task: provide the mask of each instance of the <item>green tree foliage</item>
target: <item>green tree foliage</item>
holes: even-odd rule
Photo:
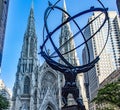
[[[6,99],[8,98],[6,98],[1,95],[0,96],[0,110],[7,109],[8,109],[9,105],[10,105],[8,100]]]
[[[103,89],[102,87],[98,92],[97,97],[92,101],[94,102],[98,105],[105,105],[103,106],[107,105],[107,108],[102,110],[109,110],[112,108],[115,108],[115,106],[120,109],[120,81],[117,82],[115,82],[105,85]],[[112,109],[113,110],[115,109]]]

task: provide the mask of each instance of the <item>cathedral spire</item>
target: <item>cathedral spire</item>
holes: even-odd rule
[[[61,30],[61,34],[65,32],[62,32],[62,31],[66,31],[70,33],[71,33],[70,24],[68,23],[66,23],[62,28]],[[63,12],[62,15],[62,23],[66,21],[68,17],[68,15],[67,14]],[[67,12],[66,4],[65,0],[63,2],[63,9]]]
[[[35,22],[34,15],[33,0],[32,2],[30,12],[28,19],[28,22],[26,31],[24,37],[24,41],[22,51],[22,58],[23,56],[28,57],[37,57],[37,39],[35,29]]]
[[[66,4],[65,0],[64,0],[63,4],[63,8],[66,12],[66,9],[67,11]]]
[[[62,15],[62,22],[66,21],[68,17],[68,15],[63,12]],[[63,8],[66,12],[67,11],[66,4],[65,0],[63,2]]]
[[[34,7],[33,9],[34,5],[33,7],[33,1],[32,3],[30,11],[30,14],[28,19],[28,23],[26,32],[29,33],[35,34],[35,23],[34,20],[35,22],[34,17]]]
[[[63,53],[67,52],[75,48],[75,44],[74,39],[72,39],[68,42],[65,44],[65,42],[71,38],[73,36],[70,25],[71,24],[67,23],[65,25],[61,27],[61,32],[59,40],[60,38],[60,46],[62,46],[61,53],[62,52]],[[66,58],[71,64],[75,65],[79,65],[79,61],[77,59],[77,55],[76,51],[73,51],[71,52],[65,56]],[[66,21],[67,20],[69,16],[65,13],[63,11],[62,16],[62,23]],[[63,9],[67,12],[66,4],[65,0],[63,2]],[[65,45],[63,46],[61,45]]]
[[[34,1],[32,0],[31,8],[34,9]]]

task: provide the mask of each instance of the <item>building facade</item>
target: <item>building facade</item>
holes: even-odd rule
[[[59,74],[57,74],[57,72],[53,70],[45,63],[40,67],[38,62],[37,55],[37,39],[35,29],[34,14],[33,10],[33,6],[32,5],[30,12],[29,18],[28,19],[28,23],[26,31],[24,35],[24,39],[20,58],[18,64],[16,76],[16,81],[13,90],[13,96],[12,101],[13,99],[13,105],[12,109],[15,110],[58,110],[59,108],[60,103],[59,99],[59,94],[60,86],[58,82],[59,82]]]
[[[24,36],[23,44],[22,49],[17,68],[16,78],[13,90],[13,98],[12,96],[13,103],[12,110],[60,110],[62,106],[62,103],[61,88],[63,85],[64,80],[63,76],[60,72],[53,70],[45,61],[40,67],[39,62],[37,56],[37,38],[35,30],[35,24],[33,7],[32,5],[30,12],[30,15],[29,15],[27,28],[25,33]],[[70,38],[71,35],[70,26],[69,24],[65,24],[67,25],[61,29],[60,39],[61,39],[60,44],[64,42],[66,36],[68,36],[64,33],[68,33]],[[70,95],[69,94],[68,103],[69,105],[74,104],[73,99],[74,98]],[[73,52],[69,57],[73,58],[74,59],[76,53]],[[66,20],[66,16],[67,15],[63,14],[62,19]],[[81,82],[77,82],[79,86],[82,88],[84,85],[81,86]],[[83,79],[83,75],[79,77],[79,79]],[[67,45],[70,49],[71,44]],[[64,3],[64,9],[66,6],[64,1]],[[85,102],[87,106],[87,102],[85,99],[86,102]],[[75,59],[76,63],[78,62]],[[65,48],[62,49],[65,50]],[[72,61],[74,60],[69,60]]]
[[[99,88],[102,88],[106,85],[113,82],[118,82],[116,81],[120,80],[120,69],[118,69],[114,71],[101,83]]]
[[[110,30],[108,41],[106,46],[102,54],[101,54],[99,62],[97,63],[95,67],[86,73],[85,74],[85,83],[86,85],[88,91],[89,89],[88,95],[89,101],[93,100],[97,93],[98,87],[99,89],[99,84],[103,82],[102,81],[108,77],[112,72],[120,67],[120,37],[119,39],[120,33],[120,22],[119,17],[115,11],[112,11],[108,12],[110,20],[109,28]],[[90,60],[93,60],[100,52],[103,46],[102,46],[105,42],[106,38],[105,37],[107,33],[108,26],[106,23],[101,30],[97,33],[93,39],[89,41],[88,45],[90,48]],[[85,29],[84,34],[85,32],[85,37],[88,38],[96,31],[103,21],[105,16],[101,15]],[[88,53],[87,52],[86,46],[83,50],[83,63],[86,64],[88,60],[87,57]],[[100,12],[96,12],[90,17],[89,22],[95,18],[100,14]],[[91,103],[90,105],[90,110],[95,110],[95,105],[94,107]],[[100,39],[99,37],[100,35]]]
[[[5,35],[6,24],[8,11],[9,0],[0,0],[0,67],[1,69],[2,56],[4,43]]]

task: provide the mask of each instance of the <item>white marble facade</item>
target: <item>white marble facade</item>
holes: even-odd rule
[[[60,102],[60,78],[59,74],[48,66],[47,63],[45,63],[41,66],[39,65],[37,57],[37,39],[35,31],[34,15],[33,8],[33,6],[30,11],[30,16],[29,14],[27,29],[25,33],[24,38],[23,45],[20,58],[18,64],[16,76],[16,79],[13,90],[13,95],[12,99],[13,101],[13,105],[12,109],[15,110],[59,110],[61,100]]]

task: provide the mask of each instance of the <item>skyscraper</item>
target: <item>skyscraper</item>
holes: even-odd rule
[[[120,0],[116,0],[116,2],[118,10],[119,15],[120,17]]]
[[[4,42],[5,36],[5,32],[6,26],[7,16],[8,10],[9,0],[0,0],[0,70],[1,68],[2,57]]]
[[[120,33],[120,21],[118,16],[116,12],[115,11],[112,11],[108,12],[110,20],[110,25],[109,30],[110,28],[109,38],[106,47],[100,57],[100,60],[95,67],[86,73],[85,72],[86,84],[90,86],[86,89],[89,89],[89,97],[90,101],[96,96],[97,90],[99,86],[99,84],[115,70],[120,67],[120,37],[119,39]],[[105,38],[107,31],[108,27],[109,26],[105,24],[104,26],[95,36],[88,44],[90,48],[90,52],[91,54],[90,59],[93,60],[98,54],[102,48],[102,46],[105,42]],[[100,16],[86,28],[84,34],[85,32],[85,37],[88,38],[96,31],[103,21],[104,20],[104,16],[102,15]],[[87,56],[87,53],[86,46],[83,51],[83,63],[85,64],[88,60],[86,56]],[[94,12],[94,13],[89,19],[89,23],[92,20],[100,14],[100,12]],[[95,108],[94,107],[94,106],[91,106],[90,110]]]

